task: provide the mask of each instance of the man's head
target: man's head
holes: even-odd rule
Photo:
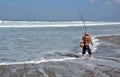
[[[87,37],[89,34],[89,32],[86,31],[85,34]]]

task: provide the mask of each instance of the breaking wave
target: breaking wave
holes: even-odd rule
[[[4,21],[0,20],[0,27],[62,27],[77,26],[83,26],[83,25],[82,21]],[[97,26],[102,25],[100,26],[105,25],[103,26],[108,25],[119,25],[120,23],[120,22],[112,22],[98,21],[86,21],[86,26]]]

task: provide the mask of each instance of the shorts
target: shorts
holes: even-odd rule
[[[86,49],[88,51],[89,55],[93,54],[91,52],[91,50],[89,46],[84,46],[83,49],[82,54],[86,54]]]

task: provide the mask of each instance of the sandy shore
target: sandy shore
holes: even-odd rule
[[[93,59],[91,59],[87,58],[83,60],[80,58],[76,58],[67,60],[59,61],[52,61],[36,63],[24,64],[8,65],[0,65],[0,77],[120,77],[120,59],[119,57],[107,56],[97,56],[97,52],[95,56]],[[114,44],[118,46],[120,46],[120,35],[116,35],[112,36],[101,36],[96,38],[99,39],[99,42],[105,42]],[[101,46],[100,46],[101,48],[103,47]],[[99,55],[99,50],[98,53]]]

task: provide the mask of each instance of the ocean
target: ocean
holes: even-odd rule
[[[80,41],[81,43],[81,38],[84,34],[85,29],[81,21],[0,21],[0,65],[14,64],[25,62],[38,61],[43,61],[58,60],[70,58],[72,59],[76,54],[79,55],[81,54],[82,50],[79,46]],[[96,55],[102,56],[102,52],[99,52],[104,50],[100,50],[98,47],[99,44],[105,44],[103,43],[98,42],[99,40],[94,37],[103,36],[116,35],[120,35],[120,22],[116,22],[100,21],[86,21],[86,25],[87,27],[91,37],[92,37],[94,45],[92,46],[91,47],[94,56],[98,56]],[[105,56],[110,55],[106,53],[108,52],[104,53],[106,54]],[[115,50],[115,51],[119,51],[119,48]]]

